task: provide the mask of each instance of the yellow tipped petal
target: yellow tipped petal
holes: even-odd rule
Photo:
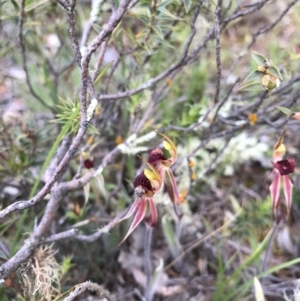
[[[144,169],[144,174],[149,180],[151,183],[152,188],[153,187],[155,193],[161,189],[162,185],[162,181],[160,175],[158,175],[154,172],[148,169]]]
[[[169,142],[165,141],[163,143],[164,148],[170,151],[171,150],[173,150],[173,148],[171,144]]]
[[[167,140],[163,142],[163,145],[166,150],[167,149],[172,157],[172,163],[176,161],[177,157],[177,151],[176,147],[174,143],[169,137],[164,134],[157,132],[157,134],[158,134],[165,138]]]
[[[286,152],[286,148],[284,144],[283,143],[284,136],[286,132],[286,130],[285,128],[282,134],[279,138],[275,145],[274,144],[273,153],[273,159],[275,162],[281,160],[284,156]]]
[[[150,169],[144,169],[144,174],[150,181],[152,186],[155,190],[155,192],[157,192],[162,188],[163,182],[162,178],[160,174],[154,166],[148,162],[142,159],[145,163]]]
[[[151,169],[147,171],[150,172],[152,172],[153,176],[154,177],[158,179],[161,179],[161,177],[159,173],[155,167],[151,164],[148,162],[144,160],[142,160],[146,163],[145,164]],[[146,177],[147,177],[147,176],[145,173]]]
[[[156,178],[155,174],[150,170],[146,169],[144,169],[144,173],[147,178],[151,181],[151,180],[155,180]]]
[[[88,159],[90,156],[91,155],[87,152],[82,152],[81,155],[83,159],[84,160]]]

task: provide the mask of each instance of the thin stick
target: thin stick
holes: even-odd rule
[[[221,56],[220,51],[221,53],[220,38],[220,12],[221,8],[219,5],[222,3],[219,3],[215,11],[215,24],[214,28],[215,40],[216,43],[215,48],[216,57],[217,75],[216,86],[215,98],[214,100],[216,104],[219,100],[220,91],[221,73],[222,66],[221,65]]]

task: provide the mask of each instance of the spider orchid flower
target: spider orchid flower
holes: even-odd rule
[[[156,225],[158,218],[157,209],[153,199],[153,196],[162,188],[163,182],[160,175],[156,169],[150,163],[146,162],[147,166],[151,169],[145,169],[143,173],[139,174],[134,181],[134,189],[136,198],[134,202],[130,208],[127,213],[119,222],[129,218],[135,213],[135,215],[130,227],[125,237],[120,244],[124,242],[128,237],[135,229],[144,219],[149,225],[153,227]],[[150,215],[146,217],[147,208],[149,208]]]
[[[175,179],[170,167],[177,159],[177,150],[175,145],[173,141],[167,136],[161,133],[157,133],[164,138],[163,146],[166,151],[167,155],[159,148],[154,149],[149,155],[148,162],[156,168],[160,174],[163,181],[164,181],[166,172],[168,176],[170,181],[171,186],[168,190],[170,196],[173,203],[177,204],[181,202],[180,197]]]
[[[277,208],[278,208],[280,196],[280,191],[281,181],[282,179],[285,199],[287,210],[287,217],[289,217],[291,207],[292,203],[292,197],[293,183],[289,175],[293,173],[295,168],[295,158],[283,159],[286,152],[285,144],[283,144],[283,140],[285,133],[285,129],[283,133],[279,138],[273,149],[273,161],[271,162],[273,167],[273,171],[274,177],[269,189],[270,189],[271,198],[272,204],[272,213]]]

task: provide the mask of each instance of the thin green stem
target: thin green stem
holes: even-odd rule
[[[151,277],[152,273],[151,256],[151,244],[152,240],[153,228],[147,224],[146,225],[145,233],[144,246],[144,269],[146,277],[145,296],[146,301],[152,301],[153,296],[151,290]]]

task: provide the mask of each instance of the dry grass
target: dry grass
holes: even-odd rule
[[[61,288],[60,285],[62,274],[61,268],[59,264],[56,260],[54,256],[57,251],[53,250],[53,245],[42,245],[36,249],[33,257],[27,262],[25,267],[21,270],[22,278],[22,286],[24,294],[26,297],[33,301],[44,300],[49,301],[60,293]]]

